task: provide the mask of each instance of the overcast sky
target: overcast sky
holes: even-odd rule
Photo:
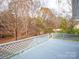
[[[46,4],[47,7],[57,9],[58,5],[57,4],[57,0],[45,0],[47,5]]]
[[[44,0],[45,4],[45,6],[51,9],[52,9],[57,12],[58,15],[69,17],[72,17],[72,11],[70,10],[72,10],[70,5],[68,4],[68,0],[61,0],[61,3],[59,5],[58,0]]]
[[[62,14],[63,16],[66,16],[68,14],[68,15],[71,15],[71,10],[69,9],[70,8],[67,2],[67,0],[61,0],[63,2],[59,5],[57,2],[58,0],[41,0],[41,1],[44,1],[45,4],[45,7],[51,8],[49,8],[54,10],[57,11],[57,12],[59,15]],[[2,0],[2,1],[4,1],[2,4],[0,3],[0,10],[3,10],[9,8],[7,7],[8,6],[7,0]],[[1,0],[0,0],[1,1]]]

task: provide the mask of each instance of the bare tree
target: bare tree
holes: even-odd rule
[[[0,31],[1,31],[5,34],[9,34],[14,35],[14,34],[15,24],[14,26],[15,22],[15,19],[13,15],[12,16],[11,12],[7,11],[5,11],[1,13],[0,16]]]
[[[16,19],[16,25],[15,23],[16,27],[15,32],[16,38],[17,40],[17,35],[19,31],[21,31],[19,32],[25,31],[27,36],[28,32],[27,34],[28,29],[28,25],[30,20],[28,19],[29,15],[31,17],[35,16],[36,13],[40,6],[39,2],[40,4],[40,1],[38,0],[11,0],[11,2],[9,4],[9,11],[13,12],[12,13],[12,15],[13,13]],[[22,29],[20,26],[22,23]],[[20,30],[17,30],[19,29],[20,27]],[[20,21],[22,22],[19,22]]]

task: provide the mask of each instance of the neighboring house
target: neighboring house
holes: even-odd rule
[[[72,18],[78,21],[79,21],[79,0],[72,0]]]
[[[75,26],[75,28],[79,29],[79,0],[72,0],[72,19],[74,19],[77,23]]]

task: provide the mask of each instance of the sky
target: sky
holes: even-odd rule
[[[45,4],[46,2],[46,7],[50,8],[51,9],[52,9],[57,12],[58,15],[70,17],[72,16],[71,6],[68,4],[68,0],[61,0],[61,3],[59,5],[58,0],[44,0]]]
[[[45,0],[47,5],[46,6],[50,8],[55,8],[56,9],[58,7],[57,2],[57,0]]]
[[[57,12],[58,15],[62,14],[60,15],[65,16],[68,14],[70,17],[71,15],[71,10],[69,8],[69,4],[68,6],[67,0],[60,0],[63,2],[60,4],[57,3],[58,0],[42,0],[44,3],[46,8],[47,7],[51,9],[52,9]],[[7,1],[8,0],[4,0],[5,1],[1,4],[0,5],[0,9],[1,11],[7,9],[8,4]],[[63,6],[64,6],[64,7],[63,8]],[[2,0],[2,1],[3,1],[3,0]]]

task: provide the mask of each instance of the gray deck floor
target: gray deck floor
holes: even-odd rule
[[[49,41],[45,42],[44,43],[30,49],[25,51],[24,52],[13,57],[10,59],[79,59],[79,42],[70,42],[62,40],[47,40]]]

